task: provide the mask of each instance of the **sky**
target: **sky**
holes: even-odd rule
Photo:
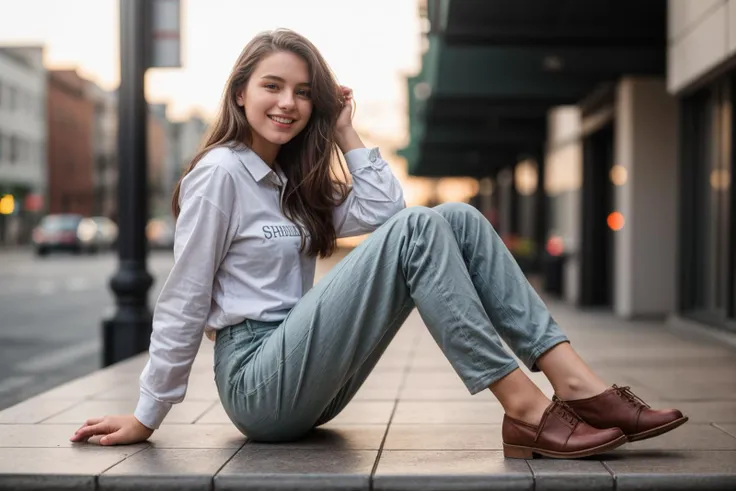
[[[417,73],[421,66],[421,25],[418,6],[421,0],[182,0],[182,67],[149,69],[146,76],[146,95],[150,103],[168,103],[168,119],[181,120],[195,112],[209,118],[216,112],[226,80],[239,54],[250,39],[261,31],[281,27],[291,28],[304,35],[318,48],[342,84],[353,88],[357,107],[354,124],[367,144],[380,146],[403,185],[408,204],[422,204],[433,185],[427,179],[407,177],[404,159],[397,159],[392,151],[408,143],[408,113],[406,105],[406,77]],[[114,89],[119,81],[119,0],[0,0],[0,45],[44,45],[46,68],[76,68],[80,74],[107,89]],[[476,181],[463,179],[443,179],[443,200],[463,200],[475,193]]]
[[[170,119],[179,120],[196,111],[210,117],[216,111],[225,82],[238,55],[247,42],[258,32],[278,27],[294,29],[309,38],[322,53],[341,83],[353,87],[358,108],[354,123],[368,133],[391,139],[401,139],[406,134],[405,77],[416,73],[420,66],[420,29],[417,0],[182,0],[182,67],[149,69],[146,78],[147,97],[150,102],[168,102]],[[0,44],[44,44],[46,65],[50,68],[77,68],[81,74],[107,89],[117,86],[119,78],[119,49],[118,0],[0,0]]]

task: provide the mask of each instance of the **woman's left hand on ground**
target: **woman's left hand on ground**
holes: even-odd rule
[[[337,130],[343,130],[352,126],[353,92],[349,87],[344,86],[340,86],[341,94],[343,102],[343,107],[337,120],[336,127]]]
[[[141,423],[132,415],[114,415],[101,418],[92,418],[86,421],[84,425],[78,429],[70,439],[73,442],[87,442],[91,437],[98,436],[102,436],[98,443],[102,445],[117,445],[132,444],[145,441],[153,434],[153,430],[145,426]]]

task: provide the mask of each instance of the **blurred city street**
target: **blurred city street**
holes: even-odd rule
[[[100,368],[101,324],[103,319],[112,313],[114,298],[108,286],[109,280],[117,267],[117,256],[111,252],[92,255],[53,254],[43,258],[36,257],[30,249],[0,250],[0,374],[0,410],[57,385]],[[172,262],[172,254],[168,251],[157,251],[149,255],[148,271],[154,276],[154,284],[149,293],[151,309]]]

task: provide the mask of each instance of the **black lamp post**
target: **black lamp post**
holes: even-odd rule
[[[119,263],[118,270],[111,279],[110,286],[116,298],[116,310],[113,316],[103,322],[103,365],[107,366],[147,350],[150,342],[152,315],[148,305],[148,293],[153,281],[146,267],[146,246],[145,228],[148,216],[147,163],[147,107],[144,90],[144,75],[148,65],[150,17],[150,5],[148,0],[120,0],[120,49],[121,69],[118,99],[118,163],[119,167],[118,200],[119,231],[118,246]]]

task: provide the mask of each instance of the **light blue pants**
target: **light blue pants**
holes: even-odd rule
[[[516,361],[503,348],[499,335],[530,369],[536,371],[535,360],[548,349],[567,340],[487,219],[470,205],[451,203],[432,208],[409,207],[388,220],[336,266],[299,301],[284,321],[275,323],[247,321],[218,331],[215,349],[215,378],[224,409],[238,429],[255,441],[291,441],[335,417],[349,402],[369,374],[412,309],[416,307],[428,330],[472,395],[483,390],[518,367]]]

